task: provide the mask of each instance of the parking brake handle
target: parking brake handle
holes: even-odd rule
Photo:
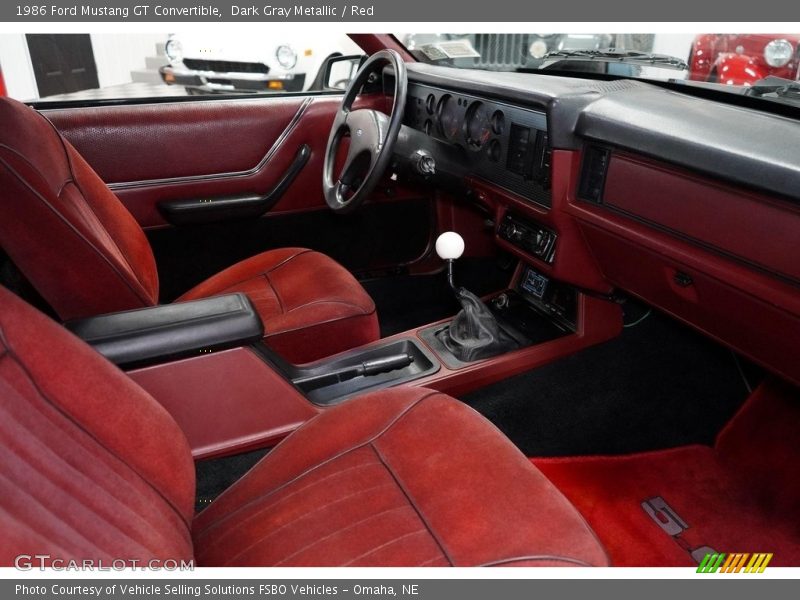
[[[359,376],[373,376],[404,368],[414,363],[414,357],[407,353],[401,353],[363,362],[324,373],[320,373],[293,380],[293,383],[305,391],[309,391],[349,380]]]

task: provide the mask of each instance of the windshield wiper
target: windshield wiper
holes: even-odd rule
[[[743,95],[762,97],[769,94],[773,94],[780,98],[788,98],[794,100],[800,100],[800,82],[779,77],[774,76],[770,76],[756,82],[747,88]]]
[[[650,65],[681,70],[688,70],[688,65],[684,60],[670,55],[612,49],[603,50],[561,50],[548,53],[542,59],[546,61],[588,61],[633,63],[643,65]]]

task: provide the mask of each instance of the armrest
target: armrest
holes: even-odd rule
[[[239,293],[192,301],[101,315],[66,323],[66,327],[93,347],[107,358],[118,365],[127,366],[159,362],[184,356],[194,355],[202,351],[238,346],[260,339],[264,331],[261,319],[246,295]]]

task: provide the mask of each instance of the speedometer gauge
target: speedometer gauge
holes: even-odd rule
[[[480,101],[475,101],[469,107],[466,116],[466,136],[468,144],[476,149],[480,148],[489,141],[492,131],[492,110]]]
[[[446,139],[451,140],[455,138],[459,130],[459,112],[456,101],[450,94],[445,94],[439,101],[437,111],[439,126],[441,133]]]

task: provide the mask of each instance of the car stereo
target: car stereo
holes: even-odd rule
[[[520,218],[512,214],[507,213],[498,227],[497,233],[499,237],[531,255],[547,263],[553,263],[555,254],[557,235],[554,231],[534,221]]]

